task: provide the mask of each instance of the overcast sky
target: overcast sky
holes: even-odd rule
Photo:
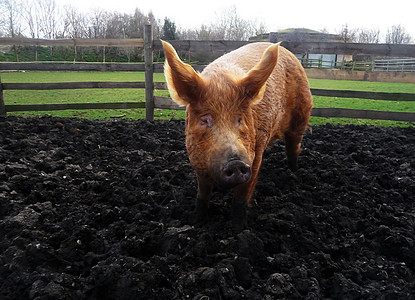
[[[83,10],[87,10],[94,7],[101,7],[109,11],[115,11],[129,13],[133,13],[134,9],[138,8],[144,13],[152,11],[156,18],[161,19],[167,17],[176,23],[176,27],[187,28],[199,28],[201,24],[209,25],[223,10],[233,5],[237,7],[238,15],[246,19],[256,19],[265,23],[269,31],[277,31],[283,29],[297,27],[303,27],[315,30],[327,29],[331,33],[337,33],[344,24],[348,24],[349,28],[357,28],[380,29],[382,40],[388,29],[394,25],[402,25],[415,40],[415,2],[411,0],[376,1],[370,0],[347,0],[343,1],[323,0],[286,0],[282,1],[276,0],[207,0],[201,1],[193,0],[61,0],[58,2],[66,2]]]

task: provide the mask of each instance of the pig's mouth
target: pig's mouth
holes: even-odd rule
[[[248,181],[251,177],[251,169],[250,165],[237,158],[232,158],[225,163],[222,168],[219,180],[220,182],[220,186],[224,188],[232,188],[244,183]]]

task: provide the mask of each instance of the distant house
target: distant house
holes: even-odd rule
[[[263,34],[260,36],[254,37],[250,39],[251,41],[260,40],[264,41],[267,40],[274,43],[282,41],[291,42],[341,42],[339,35],[325,33],[304,28],[290,28],[276,32],[272,32],[268,34]],[[353,56],[349,55],[323,54],[295,53],[296,57],[301,61],[305,67],[332,68],[340,64],[353,60]]]

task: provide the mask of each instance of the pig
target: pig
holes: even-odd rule
[[[232,218],[232,227],[235,233],[247,229],[247,212],[258,178],[264,151],[276,139],[284,139],[288,166],[294,172],[297,167],[297,160],[301,150],[301,143],[304,133],[307,128],[312,107],[312,98],[307,77],[301,64],[293,54],[278,44],[264,42],[250,43],[224,55],[213,61],[199,74],[191,66],[181,61],[176,51],[168,42],[162,41],[166,59],[164,71],[170,95],[175,102],[186,107],[185,128],[186,146],[190,162],[195,171],[198,183],[198,189],[196,203],[196,215],[198,220],[203,222],[207,219],[210,199],[213,188],[233,189]]]

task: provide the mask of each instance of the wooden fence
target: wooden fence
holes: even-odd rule
[[[143,47],[144,43],[143,39],[90,39],[86,38],[64,39],[56,39],[54,40],[19,37],[15,37],[13,38],[0,38],[0,45],[30,46],[50,46],[81,47],[101,46],[108,47]]]
[[[413,58],[404,58],[398,59],[394,58],[396,59],[384,59],[374,60],[372,67],[372,71],[394,72],[415,72],[415,59]]]
[[[162,64],[153,64],[153,52],[162,50],[161,42],[152,40],[152,26],[145,26],[145,40],[134,40],[139,45],[144,45],[145,59],[145,64],[75,64],[63,63],[59,64],[43,63],[0,63],[0,70],[86,71],[145,71],[145,82],[77,82],[55,83],[4,83],[0,82],[0,115],[4,115],[8,112],[19,111],[44,111],[74,109],[74,110],[97,109],[146,108],[146,120],[153,120],[155,108],[168,109],[185,109],[172,102],[170,98],[154,96],[154,89],[167,89],[166,84],[153,82],[153,72],[163,72]],[[5,105],[3,90],[43,90],[66,89],[92,89],[95,88],[145,88],[145,102],[90,103],[54,104],[26,105]],[[379,45],[359,44],[329,43],[283,43],[285,47],[294,52],[303,51],[311,53],[366,54],[400,56],[415,56],[415,45]],[[403,112],[396,112],[334,108],[313,108],[312,116],[391,120],[415,122],[415,113]],[[388,93],[311,89],[313,95],[320,96],[397,101],[415,101],[415,94],[399,93]],[[218,56],[237,48],[248,42],[220,41],[172,41],[173,46],[179,51],[210,51]],[[40,44],[56,45],[50,41],[43,41],[36,41]],[[92,42],[85,41],[83,45],[92,46]],[[194,66],[198,70],[202,70],[204,66]],[[6,43],[0,39],[0,45]],[[21,43],[30,43],[24,39]]]

